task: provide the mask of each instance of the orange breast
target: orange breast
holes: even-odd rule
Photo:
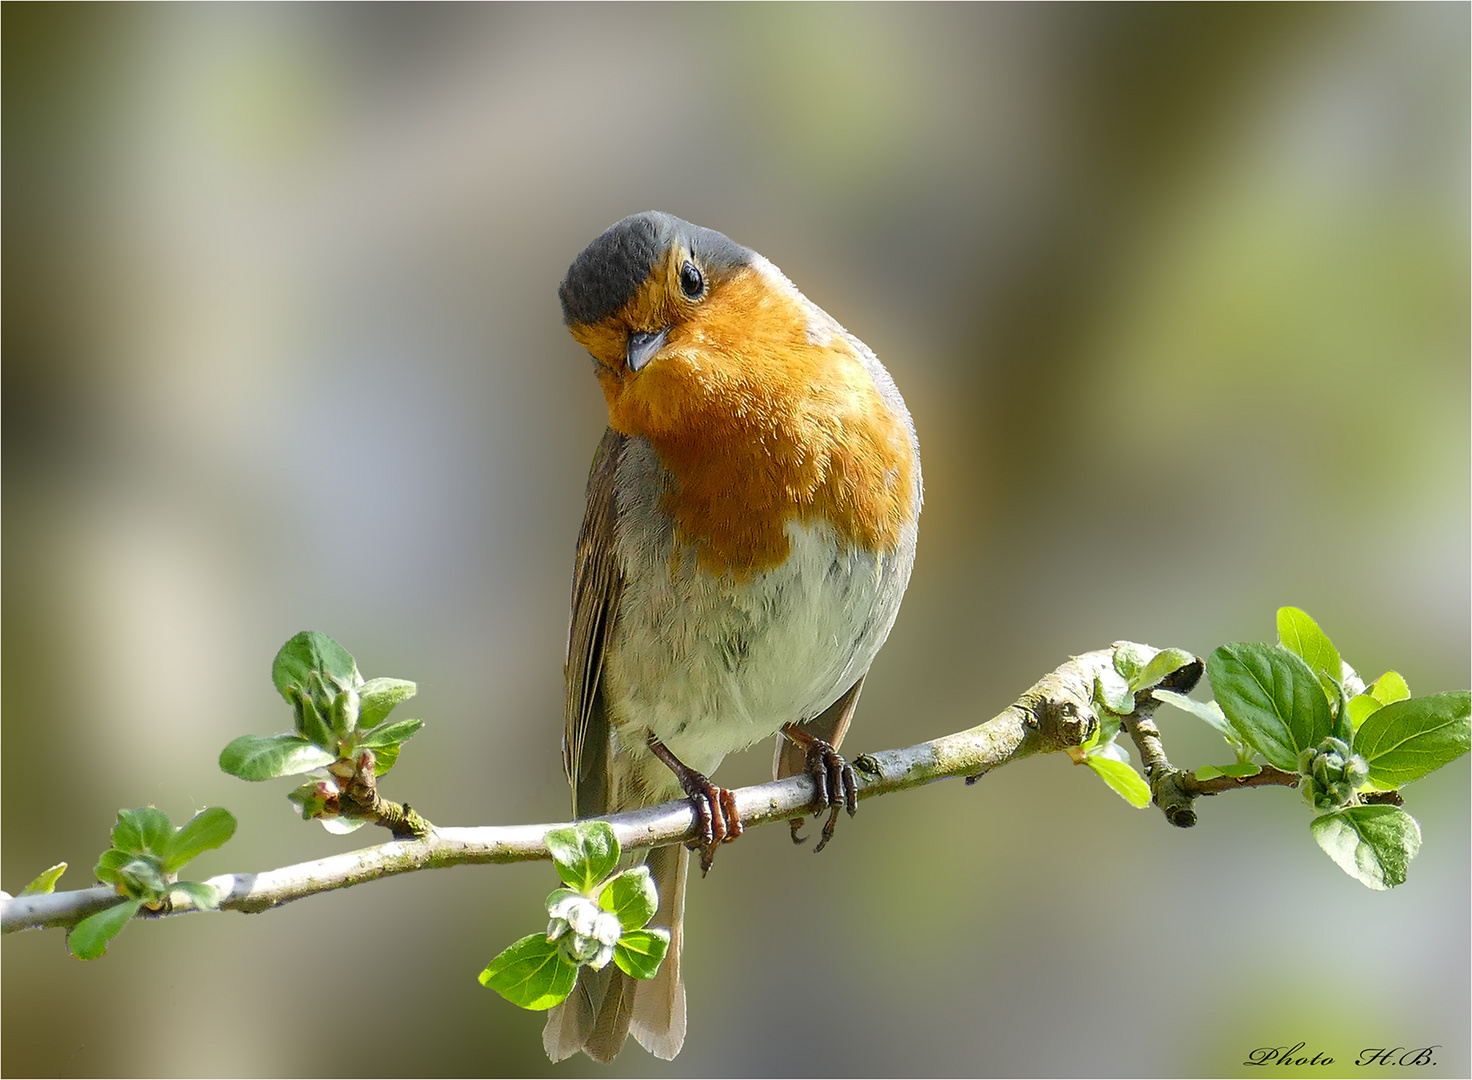
[[[702,567],[740,577],[782,564],[788,554],[787,522],[829,522],[844,541],[872,550],[894,551],[915,507],[913,448],[905,424],[884,402],[851,344],[839,333],[808,334],[814,315],[790,287],[778,288],[754,267],[725,282],[690,319],[673,327],[665,352],[640,373],[599,370],[614,430],[647,437],[678,484],[665,500],[680,540],[696,547]]]

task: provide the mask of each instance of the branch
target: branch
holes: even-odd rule
[[[1153,713],[1158,703],[1146,693],[1138,696],[1136,712],[1122,719],[1122,726],[1128,731],[1140,754],[1146,777],[1150,784],[1153,800],[1171,824],[1183,828],[1193,827],[1198,821],[1193,804],[1196,797],[1249,787],[1268,786],[1297,787],[1299,776],[1264,764],[1256,775],[1245,777],[1220,776],[1205,780],[1197,779],[1193,770],[1183,770],[1172,766],[1166,757],[1159,733],[1153,721]]]
[[[1006,710],[974,728],[902,749],[862,755],[854,761],[862,800],[954,777],[965,777],[969,783],[1010,762],[1079,745],[1097,726],[1091,702],[1097,673],[1113,663],[1113,648],[1077,656],[1042,678]],[[226,874],[208,880],[224,897],[220,909],[257,913],[305,897],[412,871],[469,864],[518,862],[550,858],[544,840],[546,833],[567,823],[516,826],[432,827],[424,838],[403,840],[257,874]],[[102,886],[83,890],[0,899],[0,929],[5,933],[34,928],[69,926],[117,901],[113,888]],[[695,814],[688,801],[682,800],[606,817],[626,850],[690,841],[696,834]],[[817,793],[812,777],[798,776],[736,790],[737,809],[748,828],[809,813]],[[139,913],[146,918],[198,910],[188,898],[180,894],[167,911]]]

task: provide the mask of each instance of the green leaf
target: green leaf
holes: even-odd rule
[[[298,805],[304,820],[310,820],[321,815],[327,807],[331,796],[324,783],[314,779],[298,787],[288,794],[288,800]]]
[[[1110,711],[1120,715],[1130,715],[1135,709],[1134,695],[1127,680],[1113,669],[1102,669],[1097,672],[1095,693],[1096,699]]]
[[[395,744],[379,748],[374,751],[374,770],[375,776],[382,776],[392,769],[401,751],[401,744]]]
[[[479,982],[518,1006],[533,1011],[547,1010],[560,1003],[571,993],[576,982],[577,967],[561,958],[558,944],[547,941],[543,934],[533,934],[519,940],[498,955],[479,975]]]
[[[397,721],[383,723],[363,733],[358,742],[358,747],[378,750],[382,747],[400,744],[416,734],[423,727],[423,721],[419,719],[406,719]]]
[[[1331,733],[1333,726],[1328,700],[1318,677],[1299,656],[1279,646],[1257,643],[1234,643],[1216,648],[1208,662],[1208,671],[1219,704],[1240,738],[1280,770],[1296,771],[1298,751],[1316,745]]]
[[[1352,726],[1356,731],[1365,720],[1382,707],[1383,703],[1368,693],[1352,697],[1348,703],[1348,710]]]
[[[20,896],[47,894],[52,893],[58,880],[68,867],[68,863],[63,862],[51,867],[35,878],[20,891]]]
[[[1136,808],[1144,808],[1150,803],[1151,795],[1149,787],[1131,765],[1106,756],[1090,754],[1084,758],[1083,763],[1091,768],[1114,791]]]
[[[329,712],[332,733],[335,739],[346,740],[358,730],[360,714],[360,699],[356,689],[350,687],[340,691],[332,697]]]
[[[1316,818],[1311,824],[1311,830],[1317,843],[1344,871],[1373,889],[1384,890],[1405,882],[1408,863],[1420,849],[1421,837],[1418,823],[1400,808],[1384,805],[1351,807]]]
[[[69,950],[75,957],[85,960],[96,959],[105,953],[107,944],[119,933],[142,905],[142,900],[127,900],[85,918],[72,929],[67,940]]]
[[[366,819],[337,816],[323,816],[315,819],[321,823],[325,830],[336,835],[345,835],[356,831],[368,823]]]
[[[1141,645],[1131,642],[1117,642],[1114,647],[1112,658],[1112,665],[1115,671],[1133,686],[1136,682],[1136,678],[1147,663],[1147,650]]]
[[[102,854],[94,868],[94,874],[100,882],[117,886],[123,883],[120,874],[122,867],[135,858],[133,854],[116,848],[112,848]]]
[[[382,677],[369,680],[360,688],[360,726],[371,727],[383,721],[397,704],[415,695],[418,686],[412,681]]]
[[[269,736],[244,735],[234,740],[222,751],[219,763],[222,770],[231,775],[250,781],[261,781],[283,776],[300,774],[336,761],[336,755],[294,734],[286,733]]]
[[[1397,787],[1420,778],[1467,753],[1472,736],[1472,696],[1464,690],[1390,702],[1367,717],[1355,733],[1353,747],[1369,764],[1371,778],[1376,784]]]
[[[1136,691],[1153,687],[1180,669],[1199,662],[1197,657],[1190,653],[1180,649],[1170,648],[1156,654],[1131,682],[1131,688]]]
[[[1342,683],[1325,677],[1320,678],[1331,701],[1331,716],[1332,736],[1347,744],[1353,742],[1354,726],[1346,692]]]
[[[668,949],[670,937],[669,931],[662,928],[649,928],[626,931],[614,947],[614,962],[623,972],[636,979],[647,980],[655,975]]]
[[[117,875],[123,888],[129,896],[144,899],[151,902],[161,899],[167,893],[169,886],[165,879],[160,859],[151,855],[138,855],[132,857],[117,869]]]
[[[647,865],[641,865],[623,872],[610,880],[601,891],[598,901],[601,908],[616,915],[624,932],[643,928],[653,916],[658,908],[658,893]]]
[[[1406,699],[1411,696],[1406,680],[1396,671],[1388,671],[1367,688],[1366,693],[1382,704],[1387,704]]]
[[[1313,619],[1305,612],[1295,607],[1281,607],[1277,613],[1277,629],[1281,645],[1303,659],[1314,674],[1326,674],[1331,681],[1338,682],[1343,678],[1342,661],[1339,652]],[[1326,693],[1329,687],[1325,684]]]
[[[198,910],[212,910],[217,909],[223,898],[217,888],[206,883],[191,881],[181,881],[173,884],[170,889],[170,893],[181,893],[188,897]]]
[[[1212,727],[1225,737],[1237,742],[1235,731],[1216,701],[1201,702],[1176,692],[1158,688],[1151,688],[1151,694],[1159,701],[1169,704],[1198,718]]]
[[[620,845],[610,825],[601,821],[581,822],[570,828],[551,830],[544,837],[560,877],[567,885],[587,895],[591,895],[593,888],[616,869],[620,854]]]
[[[287,691],[293,704],[295,729],[301,737],[322,748],[336,749],[337,739],[312,692],[291,687]],[[308,681],[320,690],[322,684],[317,672],[312,672]]]
[[[1239,778],[1246,778],[1258,775],[1262,771],[1261,766],[1251,763],[1238,763],[1219,767],[1219,771],[1223,775]]]
[[[177,872],[180,868],[205,851],[220,847],[232,837],[237,825],[236,820],[229,811],[221,807],[213,807],[203,810],[178,830],[167,850],[161,853],[164,857],[164,867],[167,872]]]
[[[1241,779],[1257,775],[1261,772],[1261,767],[1251,763],[1239,763],[1230,765],[1218,766],[1205,766],[1195,770],[1196,779],[1202,781],[1221,776],[1226,776]]]
[[[309,675],[313,670],[338,681],[345,687],[358,687],[364,682],[358,672],[354,658],[330,637],[319,632],[300,632],[283,645],[273,661],[272,678],[277,689],[288,702],[293,702],[287,687],[296,687],[304,692],[310,688]]]
[[[167,815],[155,807],[149,806],[130,811],[119,810],[117,823],[112,832],[112,842],[114,847],[134,854],[157,853],[167,850],[175,831]]]

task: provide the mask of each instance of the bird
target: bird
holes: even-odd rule
[[[717,848],[743,831],[733,798],[708,779],[725,756],[777,735],[774,776],[812,773],[829,816],[815,851],[831,839],[839,808],[855,811],[856,776],[837,751],[852,718],[865,677],[894,624],[913,566],[922,493],[919,447],[911,415],[889,373],[866,345],[800,292],[770,261],[722,234],[656,210],[613,223],[575,258],[559,288],[564,324],[589,354],[608,409],[608,423],[590,468],[585,515],[576,548],[567,658],[563,758],[578,820],[688,797],[696,808],[702,871],[709,870]],[[638,982],[614,967],[581,968],[574,992],[548,1015],[543,1045],[553,1062],[581,1051],[601,1063],[614,1059],[630,1033],[654,1057],[671,1060],[685,1041],[686,1011],[680,959],[689,848],[674,845],[632,854],[648,864],[661,898],[652,924],[671,930],[667,958],[653,979]]]

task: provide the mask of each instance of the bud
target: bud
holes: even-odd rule
[[[548,941],[556,941],[564,958],[577,965],[585,965],[599,971],[610,962],[623,929],[616,916],[603,910],[590,898],[577,894],[565,894],[549,905]]]
[[[1347,805],[1352,799],[1355,791],[1368,778],[1368,767],[1364,758],[1352,752],[1348,744],[1336,737],[1327,737],[1317,747],[1301,751],[1297,762],[1302,779],[1300,784],[1302,796],[1305,802],[1320,812],[1329,812]]]

